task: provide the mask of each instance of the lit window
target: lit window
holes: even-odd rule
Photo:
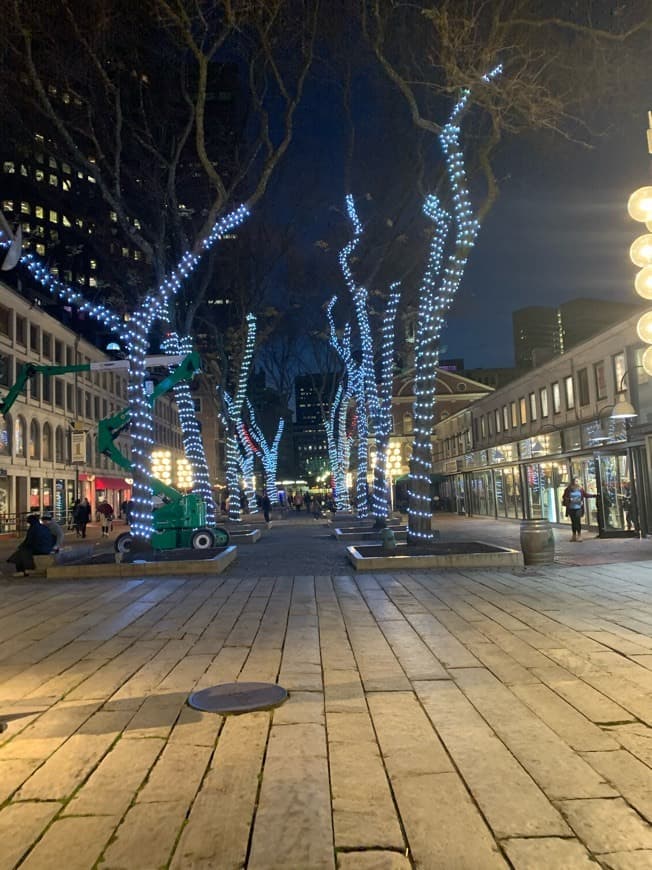
[[[44,142],[44,137],[42,134],[36,133],[35,136],[35,141],[42,143]]]
[[[29,203],[25,202],[21,202],[21,214],[30,215],[31,213],[31,206]]]
[[[9,174],[15,174],[15,163],[12,161],[5,161],[3,164],[3,169],[4,173]]]
[[[500,412],[497,408],[494,413],[495,421],[495,430],[498,435],[501,431],[501,416]]]
[[[71,167],[66,163],[62,163],[62,170],[65,174],[70,175],[71,173]]]
[[[116,221],[117,223],[117,214],[115,211],[111,211],[110,214],[110,220],[115,223]]]
[[[75,226],[79,228],[83,228],[84,224],[83,225],[83,220],[80,218],[76,218],[75,221]]]
[[[42,243],[38,243],[36,246],[36,253],[42,256],[45,255],[45,247]]]
[[[62,215],[62,223],[64,227],[66,227],[70,228],[71,227],[71,223],[69,219],[66,216]]]
[[[67,192],[69,192],[72,188],[70,179],[63,179],[62,182],[62,189]]]
[[[44,171],[40,170],[36,170],[35,175],[35,179],[40,182],[44,181],[45,177]]]
[[[537,409],[536,394],[533,392],[529,394],[530,416],[531,421],[537,421]]]
[[[50,210],[49,213],[49,221],[52,223],[58,223],[58,214],[55,210]]]
[[[564,378],[564,385],[566,404],[568,410],[572,410],[575,406],[574,391],[573,376],[568,376]]]
[[[58,177],[55,175],[50,174],[49,177],[49,182],[50,186],[58,187]]]
[[[90,262],[90,269],[92,270],[96,270],[97,268],[97,261],[93,259],[91,259]]]
[[[134,260],[138,261],[142,260],[142,252],[138,251],[135,251],[134,254]]]
[[[35,216],[38,218],[43,219],[44,217],[44,208],[41,206],[36,206],[35,209]]]
[[[69,104],[71,99],[69,94],[68,93],[64,93],[62,97],[64,104]]]
[[[57,89],[55,85],[49,83],[48,88],[48,93],[51,95],[56,95],[57,93]]]
[[[128,258],[129,256],[129,249],[125,247],[122,247],[121,251],[123,257]]]
[[[56,169],[57,167],[57,162],[55,158],[51,156],[50,156],[48,160],[48,164],[50,168]]]
[[[141,224],[139,220],[138,219],[134,219],[134,225],[137,229],[141,229]]]
[[[21,164],[20,167],[20,172],[21,176],[26,177],[28,176],[28,172],[27,167],[25,164]]]
[[[84,173],[80,171],[78,171],[77,174],[78,179],[83,180],[84,178]]]
[[[560,386],[558,382],[554,382],[552,385],[552,395],[553,413],[558,414],[561,410],[561,399]]]
[[[526,400],[524,396],[519,399],[519,408],[520,424],[524,426],[527,422],[527,409]]]
[[[6,211],[13,211],[14,207],[14,203],[13,200],[4,200],[2,203],[2,209]]]
[[[88,175],[87,178],[89,182],[95,184],[95,182],[96,184],[94,176]]]

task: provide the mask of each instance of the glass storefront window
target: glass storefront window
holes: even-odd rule
[[[581,449],[581,431],[579,426],[574,426],[562,431],[562,442],[565,451],[577,450]]]
[[[488,452],[489,460],[492,464],[496,463],[511,462],[515,461],[518,457],[517,450],[517,446],[514,442],[497,447],[491,448]]]
[[[495,516],[495,508],[493,482],[491,472],[488,471],[484,472],[474,472],[471,476],[470,484],[471,486],[471,510],[472,514],[484,516]]]
[[[530,439],[525,439],[519,442],[518,449],[520,458],[525,459],[531,458],[532,454],[532,448]]]
[[[507,517],[514,518],[523,518],[523,510],[519,470],[517,466],[503,469],[503,476]]]
[[[546,462],[538,464],[527,465],[528,502],[529,514],[532,518],[542,518],[554,523],[560,521],[560,514],[561,496],[566,485],[566,479],[567,475],[564,463],[558,462]]]

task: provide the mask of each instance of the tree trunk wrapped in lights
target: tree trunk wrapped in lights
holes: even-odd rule
[[[435,195],[426,196],[423,212],[436,224],[423,281],[420,291],[415,345],[415,396],[413,409],[414,429],[408,492],[408,541],[432,540],[430,482],[437,368],[439,360],[441,330],[464,273],[467,260],[476,238],[479,227],[471,206],[460,138],[460,125],[471,91],[464,89],[439,137],[445,158],[447,179],[450,187],[451,215],[443,209]],[[487,82],[500,72],[498,68],[483,78]],[[444,258],[446,247],[450,252]]]
[[[249,212],[243,205],[217,221],[209,234],[198,247],[198,253],[187,251],[172,272],[162,281],[157,289],[147,294],[142,303],[136,307],[127,321],[102,304],[88,301],[79,290],[62,282],[33,254],[23,254],[21,262],[40,284],[55,296],[89,315],[119,337],[128,351],[130,366],[128,393],[131,421],[130,427],[134,484],[132,495],[134,505],[131,532],[136,538],[149,539],[153,531],[152,523],[151,452],[153,441],[153,412],[146,393],[146,359],[149,334],[154,322],[167,319],[170,303],[186,279],[196,268],[203,256],[224,235],[230,232],[244,221]]]
[[[365,507],[358,514],[366,517],[368,510],[368,498],[366,481],[367,461],[366,457],[369,429],[374,439],[376,460],[373,479],[372,513],[377,518],[387,518],[389,510],[389,492],[387,480],[387,452],[391,427],[394,347],[395,335],[394,329],[397,308],[400,295],[398,282],[391,285],[381,332],[381,344],[380,353],[376,355],[369,319],[367,290],[355,281],[350,266],[350,258],[361,240],[362,226],[357,213],[353,196],[346,195],[347,212],[353,227],[354,237],[341,251],[339,257],[342,272],[354,304],[361,345],[360,382],[356,395],[358,414],[359,448],[364,436],[364,445],[362,458],[364,478],[364,495],[360,490],[362,474],[358,480],[358,499]],[[380,378],[377,384],[374,360],[376,356],[380,357]]]
[[[338,336],[333,319],[333,309],[338,297],[333,295],[327,306],[327,314],[330,336],[329,340],[345,367],[346,388],[342,395],[354,398],[356,410],[357,448],[355,499],[356,515],[364,519],[368,514],[368,489],[367,485],[368,451],[368,433],[364,379],[361,365],[354,360],[351,348],[351,325],[346,323],[341,340]],[[344,468],[344,478],[348,464],[348,456],[350,442],[346,428],[348,401],[340,404],[340,409],[343,413],[343,420],[338,426],[338,432],[341,440],[340,453],[343,461],[347,462]]]
[[[239,430],[242,425],[242,415],[256,338],[256,317],[250,312],[246,317],[247,329],[244,353],[239,372],[235,392],[233,398],[224,390],[222,396],[222,420],[225,430],[226,456],[226,472],[227,486],[230,494],[229,507],[229,519],[238,522],[241,518],[241,512],[238,483],[241,460],[241,455],[239,442],[240,434]]]
[[[378,405],[374,423],[375,459],[372,504],[372,513],[377,518],[385,518],[389,517],[390,495],[387,468],[387,457],[390,434],[392,430],[392,406],[394,367],[395,324],[397,308],[400,297],[399,283],[395,282],[390,287],[390,293],[386,306],[381,333],[381,345],[380,376],[378,388]]]
[[[349,397],[345,392],[344,388],[341,383],[338,388],[327,418],[324,422],[327,438],[328,452],[334,484],[334,497],[337,510],[350,510],[350,505],[346,480],[346,472],[348,465],[345,446],[347,437],[346,432],[346,409],[348,405]],[[343,414],[344,420],[342,420],[342,409],[344,409]]]
[[[256,420],[255,412],[251,403],[247,398],[247,406],[249,418],[249,427],[253,438],[257,445],[264,471],[265,479],[265,489],[272,505],[278,504],[278,492],[276,482],[278,463],[278,454],[280,441],[284,430],[284,419],[280,418],[275,436],[271,445],[267,441],[261,429]]]
[[[214,526],[216,521],[216,509],[204,445],[189,382],[183,381],[174,385],[173,392],[177,406],[182,433],[184,452],[192,468],[193,484],[192,491],[202,498],[206,506],[206,521],[208,526]],[[162,344],[162,351],[172,355],[186,355],[192,352],[192,340],[190,336],[179,337],[177,333],[170,333]]]

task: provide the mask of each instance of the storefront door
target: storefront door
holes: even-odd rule
[[[605,537],[612,535],[625,535],[629,532],[636,533],[638,529],[638,520],[632,486],[633,476],[628,454],[622,453],[599,453],[595,461],[597,474],[597,510],[600,536]]]

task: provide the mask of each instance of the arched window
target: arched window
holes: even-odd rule
[[[10,456],[12,449],[12,439],[14,422],[11,416],[7,415],[5,422],[6,429],[0,426],[0,454]]]
[[[65,461],[65,443],[64,432],[61,426],[57,426],[55,432],[55,461],[62,463]]]
[[[46,422],[43,426],[42,433],[42,457],[44,461],[52,461],[52,430],[50,424]]]
[[[29,459],[36,460],[40,459],[40,436],[39,425],[37,421],[33,419],[30,424],[28,449],[29,451]]]
[[[403,434],[413,434],[413,416],[411,412],[407,412],[403,414]]]
[[[26,424],[25,419],[21,416],[17,416],[14,427],[14,455],[17,457],[26,457]]]

